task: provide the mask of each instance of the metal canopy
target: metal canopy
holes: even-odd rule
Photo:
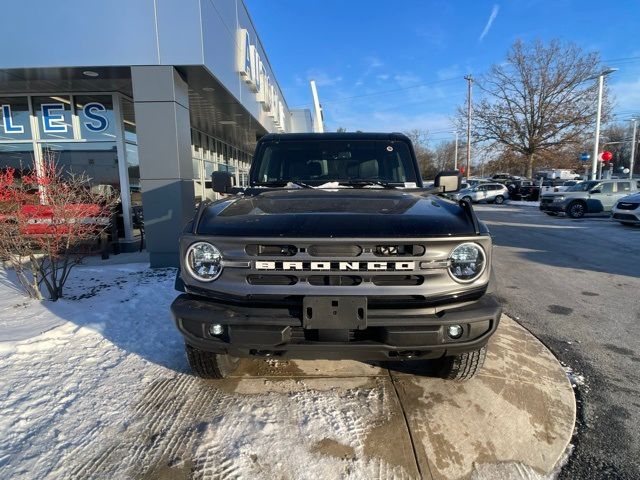
[[[216,78],[203,66],[175,67],[185,79],[189,86],[190,119],[192,127],[249,152],[253,151],[257,138],[268,133],[260,124]],[[132,97],[131,73],[129,67],[78,67],[70,68],[0,69],[0,95],[23,94],[53,94],[94,92],[117,92]],[[97,77],[87,76],[92,72],[98,73]]]

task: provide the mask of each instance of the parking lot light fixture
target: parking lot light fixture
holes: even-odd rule
[[[598,96],[597,103],[596,124],[594,144],[594,148],[592,158],[591,180],[595,180],[598,166],[599,156],[599,142],[601,118],[602,101],[604,81],[604,77],[618,70],[617,68],[604,68],[598,75],[589,78],[598,78]]]
[[[633,178],[634,164],[635,157],[636,141],[636,135],[637,129],[638,117],[634,117],[632,120],[632,131],[631,146],[630,159],[629,174],[629,178],[631,179]]]

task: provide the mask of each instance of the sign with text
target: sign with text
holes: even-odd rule
[[[245,29],[238,29],[238,45],[237,70],[252,91],[256,93],[256,100],[261,104],[263,109],[273,120],[278,130],[285,131],[285,126],[284,105],[279,97],[278,90],[273,84],[271,79],[268,74],[259,52],[255,45],[251,43],[249,32]]]

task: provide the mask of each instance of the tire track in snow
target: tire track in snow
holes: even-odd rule
[[[411,478],[405,470],[380,458],[368,458],[363,455],[368,432],[373,424],[384,420],[390,412],[388,387],[380,379],[368,387],[317,391],[305,385],[305,380],[298,380],[299,391],[280,393],[248,394],[228,393],[218,388],[217,382],[209,382],[184,375],[177,375],[172,378],[155,381],[132,409],[133,419],[115,446],[105,446],[103,451],[74,471],[71,478],[153,478],[159,468],[190,468],[193,479],[280,478],[321,478],[328,475],[337,478]],[[352,459],[337,459],[312,451],[315,444],[326,437],[353,448],[356,456]]]

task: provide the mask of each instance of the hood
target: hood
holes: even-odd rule
[[[455,236],[474,235],[473,225],[461,208],[455,203],[433,195],[395,190],[369,189],[339,189],[335,190],[285,189],[266,191],[257,195],[233,197],[211,205],[202,213],[197,229],[197,234],[227,236],[298,237],[358,237],[362,238]]]
[[[640,193],[636,193],[629,195],[622,198],[618,200],[618,202],[627,203],[640,203]]]
[[[541,196],[545,197],[570,196],[583,196],[588,194],[588,192],[580,191],[559,191],[557,192],[546,192]]]

